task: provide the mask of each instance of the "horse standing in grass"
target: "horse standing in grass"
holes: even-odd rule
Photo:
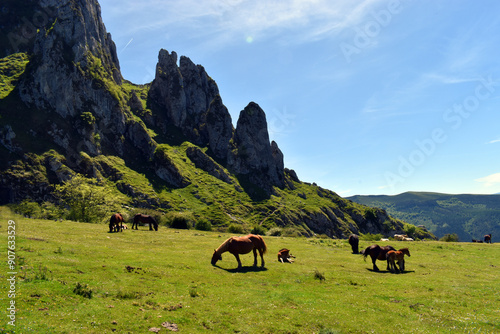
[[[359,247],[358,249],[359,241],[359,237],[355,234],[351,234],[349,237],[348,241],[351,246],[353,255],[354,254],[359,254]]]
[[[151,216],[142,214],[136,214],[134,217],[132,227],[133,230],[135,225],[135,229],[138,229],[138,224],[139,222],[147,224],[149,224],[149,230],[153,230],[152,226],[154,226],[154,230],[157,231],[158,231],[158,224],[155,219]]]
[[[111,216],[109,225],[110,233],[115,232],[122,231],[123,229],[123,224],[124,220],[121,214],[117,213],[116,213]]]
[[[261,259],[261,266],[264,268],[265,264],[263,256],[267,251],[267,247],[262,237],[258,235],[249,234],[251,235],[239,237],[231,237],[225,241],[214,251],[211,262],[212,265],[215,265],[218,260],[222,260],[221,254],[225,252],[229,252],[234,255],[238,263],[238,269],[241,269],[242,265],[238,254],[245,254],[249,253],[253,250],[254,258],[254,267],[257,266],[257,251],[258,249]]]
[[[491,245],[491,234],[488,234],[484,236],[484,242],[486,243],[490,243]]]
[[[405,268],[404,254],[410,257],[410,253],[408,249],[409,248],[404,248],[397,251],[390,250],[392,251],[388,251],[386,257],[387,257],[388,267],[391,272],[398,272],[395,262],[397,261],[398,262],[399,270],[400,272],[404,272]]]
[[[395,248],[391,246],[384,246],[382,247],[378,245],[372,245],[361,251],[361,254],[364,256],[365,262],[368,255],[371,257],[373,265],[373,270],[375,271],[379,271],[379,269],[376,265],[376,260],[387,260],[386,256],[387,252],[393,250],[395,251]],[[387,267],[387,270],[389,270],[389,267]]]

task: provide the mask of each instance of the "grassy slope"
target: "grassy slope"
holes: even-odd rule
[[[209,262],[214,248],[230,235],[224,234],[161,228],[159,232],[150,232],[144,227],[137,231],[109,234],[105,225],[47,221],[26,219],[14,215],[5,208],[0,208],[1,240],[6,244],[7,221],[12,218],[16,223],[16,244],[18,264],[17,305],[17,333],[110,333],[115,328],[118,332],[145,333],[152,327],[162,328],[161,333],[168,333],[160,325],[166,321],[177,324],[183,333],[200,333],[209,330],[214,333],[298,333],[329,332],[384,333],[397,327],[399,333],[494,333],[500,331],[500,283],[498,276],[499,245],[430,242],[392,243],[397,249],[408,245],[413,256],[407,259],[407,273],[398,275],[385,272],[377,273],[370,271],[371,263],[352,253],[345,240],[265,237],[269,251],[266,257],[266,270],[254,270],[248,266],[252,263],[252,255],[242,255],[243,272],[233,272],[237,264],[232,255],[225,254],[219,267],[212,267]],[[283,247],[288,247],[297,258],[295,264],[281,264],[276,261],[276,252]],[[93,291],[93,299],[87,299],[72,292],[77,283],[88,284]],[[1,310],[7,306],[6,263],[1,271]],[[321,282],[313,276],[316,270],[325,276],[325,281]],[[136,268],[129,273],[127,266]],[[9,328],[2,321],[1,328]],[[360,247],[369,246],[365,241]]]
[[[420,192],[409,192],[393,196],[354,196],[349,199],[361,204],[383,208],[391,215],[415,225],[425,225],[431,232],[440,237],[447,233],[457,233],[461,241],[469,241],[473,239],[481,239],[483,235],[490,233],[494,236],[500,234],[500,195],[457,195]]]

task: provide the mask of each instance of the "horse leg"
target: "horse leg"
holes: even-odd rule
[[[253,266],[256,267],[257,265],[257,251],[255,247],[253,250],[254,258],[254,262]]]
[[[152,225],[151,221],[150,223],[149,221],[149,230],[152,231],[153,230]]]
[[[259,249],[259,253],[261,258],[261,267],[264,268],[265,264],[264,258],[263,257],[264,253],[263,249]],[[255,264],[256,266],[256,261],[257,261],[255,258]]]
[[[238,254],[234,253],[236,254],[233,254],[235,257],[238,263],[238,269],[241,269],[242,267],[242,265]]]
[[[379,271],[379,269],[376,265],[376,261],[377,257],[372,255],[373,270],[375,271]]]

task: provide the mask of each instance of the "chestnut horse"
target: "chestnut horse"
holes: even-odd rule
[[[110,233],[115,232],[122,231],[123,229],[123,224],[124,220],[121,214],[117,213],[116,213],[111,216],[109,224]]]
[[[282,248],[278,253],[278,261],[280,261],[283,263],[287,262],[288,263],[292,263],[294,262],[293,258],[297,258],[291,254],[289,249],[285,248]]]
[[[406,255],[410,258],[410,253],[408,248],[404,248],[402,249],[397,250],[399,251],[394,251],[392,250],[387,252],[387,257],[388,267],[391,272],[398,272],[395,262],[396,261],[398,262],[399,270],[399,271],[404,272],[405,261],[404,260],[404,255]]]
[[[132,223],[132,228],[133,230],[135,225],[135,229],[138,229],[138,222],[150,224],[149,225],[149,230],[153,230],[152,225],[154,226],[154,230],[157,231],[158,231],[158,224],[155,219],[151,216],[142,214],[137,214],[134,216],[133,225]]]
[[[359,248],[358,250],[359,241],[359,237],[355,234],[351,234],[349,237],[348,241],[351,246],[353,255],[354,254],[359,254]]]
[[[484,242],[487,243],[491,243],[491,234],[488,234],[484,236]]]
[[[215,265],[218,260],[222,260],[221,254],[225,252],[229,252],[234,255],[238,263],[238,269],[241,269],[242,265],[238,254],[246,254],[253,251],[254,257],[254,266],[257,266],[257,251],[258,249],[261,259],[261,266],[264,268],[265,264],[263,256],[267,251],[267,247],[262,237],[258,235],[248,234],[250,235],[239,237],[231,237],[226,240],[214,251],[211,262],[212,265]]]
[[[375,264],[377,259],[380,260],[387,260],[386,255],[388,251],[393,250],[395,251],[395,248],[391,246],[384,246],[382,247],[378,245],[372,245],[361,251],[361,254],[364,256],[365,262],[368,255],[372,258],[373,268],[374,271],[379,271],[379,269]],[[387,267],[387,270],[389,270],[389,267]]]

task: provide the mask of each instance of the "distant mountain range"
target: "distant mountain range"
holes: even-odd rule
[[[500,195],[481,195],[463,194],[459,195],[424,192],[407,192],[393,196],[380,195],[376,196],[363,196],[359,195],[346,198],[357,203],[384,209],[391,215],[414,225],[423,225],[431,232],[439,238],[446,234],[456,233],[461,241],[470,241],[474,239],[481,239],[486,234],[492,234],[493,241],[497,235],[500,239]]]

